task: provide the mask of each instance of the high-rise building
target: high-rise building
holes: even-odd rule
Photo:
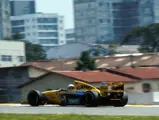
[[[35,44],[39,44],[43,46],[46,50],[50,48],[65,44],[66,44],[65,34],[64,21],[64,17],[57,14],[36,13],[36,14],[23,15],[19,16],[13,16],[11,17],[12,23],[12,34],[19,33],[21,34],[23,38],[22,39],[26,41],[28,41]]]
[[[35,1],[36,0],[10,0],[11,15],[12,16],[16,16],[28,14],[34,14],[36,12]]]
[[[75,40],[75,36],[74,29],[66,29],[65,32],[66,42],[67,44],[77,42]]]
[[[123,39],[124,35],[135,27],[141,25],[149,24],[154,22],[154,0],[74,0],[75,26],[75,33],[76,40],[82,42],[91,43],[109,41],[116,40],[114,41],[119,41]]]
[[[10,11],[9,0],[0,0],[0,39],[3,39],[7,37],[10,37],[11,33],[11,26],[10,15]]]

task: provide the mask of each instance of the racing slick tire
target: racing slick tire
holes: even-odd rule
[[[87,107],[97,107],[98,105],[98,98],[99,96],[97,92],[93,91],[86,91],[84,97],[84,105]]]
[[[39,91],[35,90],[31,90],[28,94],[27,98],[28,102],[31,106],[35,106],[44,105],[46,103],[46,99],[44,95]]]
[[[124,107],[128,102],[128,95],[124,92],[123,96],[121,97],[120,102],[114,105],[114,107]]]

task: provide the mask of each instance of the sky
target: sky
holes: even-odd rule
[[[73,1],[74,0],[36,0],[36,10],[37,12],[50,13],[58,13],[59,15],[63,15],[64,17],[65,23],[65,27],[66,29],[73,28],[74,28],[74,22],[73,3],[72,5]]]

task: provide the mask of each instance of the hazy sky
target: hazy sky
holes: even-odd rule
[[[71,28],[74,27],[74,18],[73,13],[74,15],[73,10],[73,6],[72,1],[74,0],[36,0],[36,8],[37,12],[50,13],[57,13],[61,15],[64,15],[65,19],[65,26],[66,30],[67,28]]]

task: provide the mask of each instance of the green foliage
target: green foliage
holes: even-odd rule
[[[95,70],[96,68],[96,66],[95,59],[91,58],[88,51],[83,51],[85,52],[82,52],[80,57],[76,64],[78,65],[74,68],[77,70]]]
[[[34,44],[27,42],[26,43],[26,60],[29,61],[44,60],[46,59],[46,54],[44,50],[43,50],[41,45]]]
[[[143,40],[140,46],[139,51],[142,52],[158,52],[159,50],[159,23],[155,23],[151,24],[144,26],[134,28],[132,31],[125,35],[123,40],[121,44],[121,45],[128,42],[130,39],[135,38],[142,38]]]
[[[20,40],[22,37],[20,33],[16,33],[14,34],[13,34],[11,38],[14,40]]]
[[[95,48],[93,55],[94,56],[99,56],[101,52],[100,50],[96,49]]]
[[[26,61],[32,61],[41,60],[45,60],[46,58],[46,54],[44,50],[41,45],[35,44],[29,43],[31,42],[24,41],[25,43],[25,47],[26,57]],[[16,33],[12,35],[10,39],[8,36],[8,40],[22,41],[21,40],[21,34],[17,33]]]
[[[103,52],[101,50],[93,48],[93,49],[88,50],[89,54],[93,53],[93,56],[98,56]]]
[[[121,115],[117,116],[101,115],[86,115],[70,114],[10,114],[4,113],[6,114],[0,114],[0,116],[1,120],[159,120],[159,116],[145,116],[147,115],[143,116],[126,116],[128,115],[122,116]]]
[[[116,51],[117,45],[118,44],[112,43],[114,44],[109,44],[109,50],[108,55],[113,55],[119,53]]]

